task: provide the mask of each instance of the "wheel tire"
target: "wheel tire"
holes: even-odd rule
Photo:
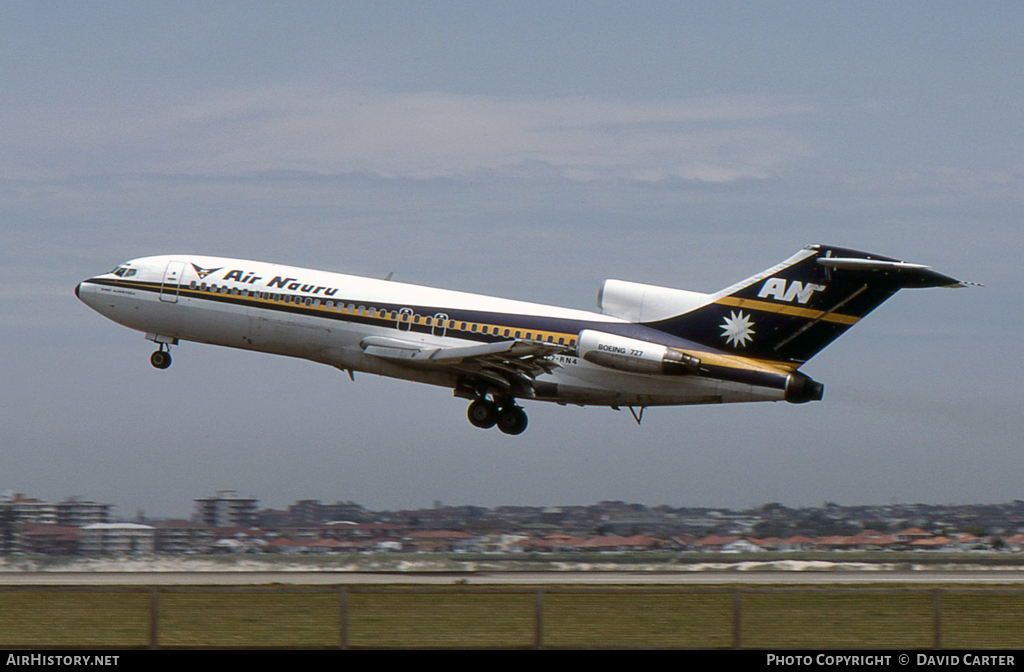
[[[504,433],[511,435],[516,435],[520,434],[526,430],[528,423],[528,419],[524,410],[517,406],[502,409],[499,413],[498,418],[498,428]]]
[[[150,359],[153,366],[159,369],[167,369],[171,364],[171,357],[169,353],[161,350],[153,353]]]
[[[467,413],[468,418],[471,424],[478,428],[485,429],[491,428],[497,423],[499,414],[496,405],[490,401],[482,400],[477,400],[470,404]]]

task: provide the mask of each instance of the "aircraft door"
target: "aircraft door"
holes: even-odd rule
[[[431,327],[431,335],[438,336],[444,337],[446,333],[449,316],[444,313],[436,313],[433,319]]]
[[[161,286],[160,297],[161,301],[177,303],[180,283],[184,269],[185,263],[180,261],[170,261],[166,268]]]

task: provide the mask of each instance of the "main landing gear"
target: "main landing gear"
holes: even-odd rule
[[[470,404],[467,414],[470,423],[479,428],[486,429],[497,426],[501,432],[511,435],[519,435],[527,428],[528,422],[527,416],[523,409],[510,400],[504,403],[499,407],[498,403],[481,397]]]
[[[167,369],[172,363],[171,357],[169,351],[169,347],[165,344],[160,344],[160,349],[151,354],[150,361],[153,366],[159,369]]]

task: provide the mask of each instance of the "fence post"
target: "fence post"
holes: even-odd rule
[[[348,592],[346,587],[339,587],[339,644],[340,649],[348,649]]]
[[[741,631],[742,627],[741,592],[737,587],[734,592],[734,599],[733,638],[733,649],[740,649],[742,645]]]
[[[150,588],[150,616],[149,639],[149,648],[154,649],[158,648],[159,635],[158,634],[159,608],[159,597],[158,588],[154,586]]]
[[[942,631],[941,608],[941,589],[937,588],[933,590],[933,621],[934,625],[933,640],[933,649],[941,649],[942,645]]]
[[[537,587],[535,594],[535,627],[534,648],[543,648],[543,588]]]

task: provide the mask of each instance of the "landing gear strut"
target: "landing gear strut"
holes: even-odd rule
[[[159,369],[166,369],[170,366],[172,361],[167,344],[160,344],[160,349],[151,354],[150,361],[153,366]]]

